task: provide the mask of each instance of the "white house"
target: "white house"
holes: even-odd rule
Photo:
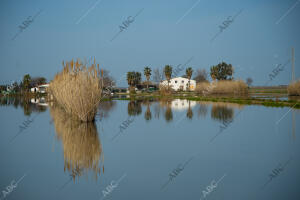
[[[189,79],[180,77],[178,77],[170,79],[169,85],[172,89],[176,91],[181,90],[186,91],[188,89],[189,83]],[[190,80],[190,90],[193,91],[195,90],[196,86],[196,81],[194,80]],[[168,82],[169,81],[165,80],[160,83],[160,86],[168,86]]]
[[[49,86],[49,84],[42,84],[44,85],[40,85],[36,87],[34,87],[29,90],[32,90],[30,91],[34,93],[38,92],[42,93],[46,93],[46,91]]]

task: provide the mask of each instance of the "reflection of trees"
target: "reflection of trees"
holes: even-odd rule
[[[103,162],[102,148],[101,144],[99,140],[97,130],[94,122],[84,123],[72,120],[70,116],[65,114],[60,108],[51,105],[50,109],[50,113],[53,119],[54,124],[57,138],[62,141],[64,154],[64,170],[67,169],[75,181],[76,176],[80,176],[86,173],[91,169],[94,173],[96,180],[101,171],[101,167],[99,166],[101,159],[101,155]],[[103,167],[103,173],[104,171],[104,165]]]
[[[233,119],[234,115],[234,109],[227,106],[221,105],[214,105],[213,103],[212,107],[211,114],[212,119],[222,122],[227,122]]]
[[[154,114],[155,118],[159,119],[160,115],[160,110],[161,108],[159,103],[155,103],[154,108]]]
[[[165,119],[168,123],[169,122],[173,120],[173,115],[172,110],[170,105],[168,105],[165,112]]]
[[[7,106],[11,105],[18,109],[19,105],[22,109],[23,107],[24,115],[29,116],[33,113],[31,112],[43,112],[47,110],[48,109],[44,106],[40,106],[36,104],[32,104],[30,101],[30,98],[22,97],[17,97],[5,96],[0,98],[0,106]]]
[[[129,116],[133,116],[140,115],[142,112],[141,101],[130,101],[128,104],[128,114]]]
[[[103,120],[101,119],[107,118],[109,115],[108,116],[109,112],[110,111],[115,107],[116,103],[115,101],[103,101],[99,103],[97,117],[98,115],[101,122]]]
[[[147,104],[147,108],[144,115],[145,120],[148,120],[146,121],[151,120],[152,116],[150,108],[149,101]]]
[[[191,103],[190,99],[188,102],[189,103],[189,107],[186,114],[187,118],[192,119],[193,117],[193,112],[190,106],[190,101]]]
[[[201,117],[199,116],[205,117],[207,113],[207,105],[200,103],[198,111],[198,117]]]

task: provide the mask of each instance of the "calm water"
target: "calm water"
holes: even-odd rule
[[[235,104],[200,102],[177,100],[170,102],[114,101],[101,103],[95,124],[80,124],[73,122],[54,105],[48,106],[46,102],[33,100],[29,102],[15,99],[1,99],[0,115],[1,121],[1,159],[0,182],[1,199],[41,199],[154,199],[199,199],[249,199],[296,200],[300,199],[300,158],[299,125],[300,111],[287,108],[274,108],[259,106],[242,106]]]

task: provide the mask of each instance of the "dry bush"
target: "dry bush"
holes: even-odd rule
[[[228,94],[239,95],[243,95],[248,94],[248,87],[246,83],[240,80],[235,81],[229,80],[221,80],[223,81],[214,82],[210,83],[204,82],[197,84],[196,88],[196,92],[200,94],[206,95],[213,94],[218,94],[223,95],[223,94],[227,95]]]
[[[300,94],[300,80],[297,81],[292,83],[288,86],[287,91],[288,89],[288,94],[292,96],[299,96]]]
[[[96,179],[101,172],[101,168],[100,164],[101,160],[103,165],[103,153],[101,144],[98,135],[97,128],[93,122],[83,123],[76,121],[72,120],[64,111],[61,107],[55,106],[50,106],[50,114],[53,120],[56,132],[56,138],[62,141],[64,156],[64,170],[68,170],[72,174],[74,181],[76,176],[83,176],[81,175],[86,174],[89,170],[93,171]],[[105,168],[102,165],[103,173]]]
[[[159,91],[160,95],[164,96],[169,95],[171,95],[173,90],[170,86],[168,89],[168,86],[162,85],[159,86]]]
[[[82,64],[78,59],[74,64],[73,60],[69,62],[63,63],[63,71],[57,74],[51,82],[50,85],[50,92],[54,97],[57,102],[67,113],[71,114],[72,117],[84,122],[92,121],[95,119],[95,115],[97,111],[97,107],[99,103],[101,97],[100,74],[99,63],[96,68],[95,59],[93,64],[89,67]]]

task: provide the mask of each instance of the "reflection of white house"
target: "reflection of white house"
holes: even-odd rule
[[[31,103],[36,104],[40,106],[48,106],[48,103],[47,103],[45,98],[43,97],[37,99],[33,98],[31,99]]]
[[[44,85],[40,85],[36,87],[34,87],[29,90],[32,90],[30,91],[34,93],[38,92],[42,93],[46,93],[46,91],[49,86],[49,84],[42,84]]]
[[[174,90],[177,91],[177,90],[181,90],[186,91],[188,88],[189,79],[180,77],[178,77],[170,79],[169,86]],[[193,91],[195,90],[196,86],[196,81],[194,80],[190,80],[190,90]],[[163,81],[159,84],[165,86],[167,86],[168,85],[168,81],[166,80]]]
[[[171,108],[175,110],[187,110],[189,107],[189,105],[191,109],[193,107],[197,104],[196,103],[195,101],[190,101],[183,99],[176,99],[172,101],[171,104]]]

